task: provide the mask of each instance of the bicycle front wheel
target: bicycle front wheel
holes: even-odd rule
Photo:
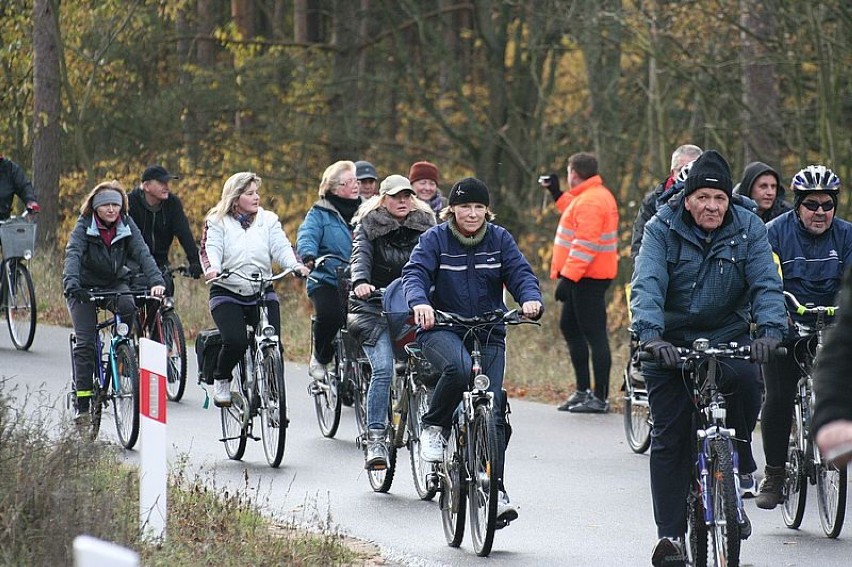
[[[280,353],[276,345],[267,348],[263,356],[260,371],[264,375],[258,378],[263,382],[260,417],[261,421],[261,433],[267,461],[271,467],[276,468],[280,465],[284,454],[288,423],[284,371]]]
[[[375,492],[384,493],[389,492],[394,478],[397,458],[397,448],[394,442],[396,435],[393,418],[393,400],[391,395],[390,398],[388,414],[388,425],[386,429],[385,441],[388,453],[387,467],[384,469],[368,469],[367,474],[371,487]]]
[[[782,516],[786,526],[792,529],[798,529],[803,521],[807,498],[807,480],[805,456],[805,450],[802,441],[803,422],[801,404],[795,403],[794,412],[788,450],[785,479],[785,485],[783,490],[784,500],[782,504]]]
[[[11,259],[6,262],[7,288],[8,292],[6,298],[7,323],[12,341],[17,350],[26,350],[30,348],[33,342],[36,328],[37,314],[35,294],[32,278],[25,264],[18,259]]]
[[[471,454],[472,460],[470,464],[471,479],[468,494],[471,534],[473,545],[477,555],[483,557],[489,555],[492,547],[495,529],[498,494],[498,478],[496,478],[498,452],[496,425],[493,413],[487,405],[483,404],[477,407],[474,415]]]
[[[118,437],[123,447],[127,449],[132,449],[138,439],[139,429],[139,371],[135,351],[129,342],[116,343],[114,351],[115,367],[112,375],[114,389],[113,393],[114,415]]]
[[[632,361],[628,361],[628,365],[624,373],[625,386],[624,405],[624,412],[623,416],[625,433],[628,444],[632,451],[638,454],[646,452],[650,445],[651,439],[651,418],[647,395],[647,391],[636,387],[631,376]]]
[[[731,446],[731,441],[723,438],[716,438],[711,444],[711,454],[709,486],[713,508],[713,543],[716,565],[734,567],[739,566],[739,561],[741,538],[741,530],[739,521],[737,497],[733,469]]]
[[[466,515],[466,500],[467,489],[464,459],[462,452],[464,448],[459,445],[459,433],[458,428],[454,426],[448,440],[444,455],[443,470],[440,474],[441,482],[439,505],[441,512],[443,528],[447,544],[452,547],[459,547],[463,538]]]
[[[839,470],[836,466],[820,463],[816,468],[816,487],[820,522],[823,530],[827,537],[832,538],[838,537],[842,529],[845,517],[847,486],[847,470],[845,466]],[[818,451],[814,443],[814,452]]]
[[[706,567],[708,556],[708,531],[704,516],[704,508],[700,491],[700,484],[692,479],[692,485],[687,500],[687,551],[691,567]]]
[[[408,445],[412,475],[416,492],[421,500],[431,500],[437,492],[437,488],[431,488],[427,480],[427,475],[434,471],[434,464],[422,459],[420,453],[420,437],[422,429],[421,422],[422,416],[428,412],[431,399],[431,394],[425,386],[418,384],[413,392],[409,392],[408,413],[409,441]]]
[[[341,413],[341,400],[339,394],[339,383],[338,376],[342,376],[343,364],[338,354],[335,354],[334,362],[335,372],[326,372],[323,378],[315,381],[311,384],[310,391],[314,398],[314,403],[319,427],[323,437],[333,438],[338,430]],[[340,341],[339,336],[336,340]]]
[[[365,355],[361,352],[361,357],[352,365],[353,373],[351,377],[351,381],[353,388],[353,402],[358,434],[360,438],[365,439],[367,434],[367,398],[369,386],[371,378],[372,369]]]
[[[241,460],[246,450],[247,437],[246,424],[248,418],[246,413],[250,411],[247,405],[246,398],[242,389],[243,377],[247,371],[246,357],[244,356],[233,369],[230,383],[231,403],[230,407],[220,407],[220,413],[223,436],[220,440],[224,442],[226,453],[231,460]]]
[[[177,313],[172,310],[162,312],[160,325],[156,332],[161,335],[156,339],[167,347],[167,376],[166,387],[168,399],[176,402],[180,401],[184,393],[186,382],[187,360],[185,337],[181,321]]]

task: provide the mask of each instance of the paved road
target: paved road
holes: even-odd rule
[[[507,483],[513,501],[520,505],[520,519],[497,534],[488,565],[565,565],[597,567],[647,565],[655,536],[649,493],[647,456],[631,454],[624,441],[620,415],[569,416],[543,404],[512,401],[514,433],[508,454]],[[243,485],[248,474],[248,485],[273,512],[315,525],[330,521],[345,533],[376,542],[391,561],[412,565],[482,565],[466,538],[459,550],[445,546],[437,504],[418,500],[411,481],[407,452],[402,450],[391,494],[373,494],[362,469],[363,457],[354,445],[355,430],[353,410],[346,408],[336,440],[321,438],[308,395],[306,365],[287,364],[289,406],[292,421],[282,468],[273,470],[266,466],[261,444],[250,442],[243,462],[228,461],[218,439],[220,428],[218,409],[203,409],[204,392],[191,381],[182,404],[169,404],[168,422],[171,460],[188,455],[192,466],[215,478],[218,485]],[[815,512],[815,502],[810,500],[802,531],[785,529],[779,512],[759,511],[750,500],[746,505],[754,525],[754,536],[744,544],[743,565],[766,567],[852,566],[852,525],[836,541],[823,538]],[[13,349],[5,328],[0,328],[0,373],[23,392],[27,388],[43,391],[54,401],[59,398],[71,372],[66,329],[40,325],[32,351],[24,354]],[[115,437],[111,421],[105,421],[104,434]],[[129,451],[128,460],[136,461],[139,454]],[[53,409],[56,419],[64,418],[60,409]]]

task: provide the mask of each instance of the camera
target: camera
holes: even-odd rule
[[[548,174],[543,174],[538,177],[538,183],[541,184],[545,184],[545,183],[549,184],[550,179],[550,175]]]

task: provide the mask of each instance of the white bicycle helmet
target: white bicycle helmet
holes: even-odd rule
[[[797,193],[812,192],[823,192],[833,194],[837,194],[840,188],[841,182],[838,176],[830,169],[822,165],[808,165],[793,176],[791,183],[791,187],[793,191]]]

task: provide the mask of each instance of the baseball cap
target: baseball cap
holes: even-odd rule
[[[378,179],[378,176],[374,167],[370,162],[364,161],[363,160],[355,162],[356,168],[356,180],[369,179]]]
[[[408,179],[401,175],[394,174],[389,176],[381,182],[380,189],[380,194],[393,196],[403,191],[408,191],[412,193],[414,192],[412,187]]]
[[[165,183],[173,179],[179,179],[178,176],[170,174],[165,168],[159,165],[151,165],[145,169],[141,179],[143,183],[144,181],[155,180]]]

